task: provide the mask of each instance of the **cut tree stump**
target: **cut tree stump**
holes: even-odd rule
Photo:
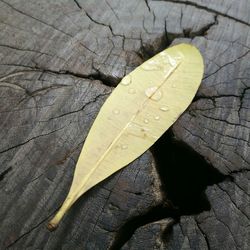
[[[146,249],[250,249],[250,243],[250,197],[250,26],[250,2],[246,0],[235,1],[171,0],[162,1],[138,0],[129,1],[109,0],[68,0],[48,1],[0,0],[0,127],[0,249]],[[56,231],[50,233],[45,226],[61,205],[70,187],[75,165],[88,132],[101,106],[121,78],[150,57],[169,46],[183,42],[191,43],[199,48],[205,60],[205,74],[200,88],[191,105],[166,134],[145,154],[92,189],[80,198],[63,219]]]

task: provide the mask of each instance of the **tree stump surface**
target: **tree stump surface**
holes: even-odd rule
[[[249,229],[250,209],[250,142],[250,2],[246,0],[235,1],[213,0],[168,0],[164,1],[136,0],[131,1],[107,0],[68,0],[48,1],[0,0],[0,127],[0,222],[0,249],[152,249],[250,249]],[[56,231],[50,233],[45,226],[61,205],[69,189],[78,157],[87,134],[101,106],[124,75],[161,50],[182,42],[191,43],[199,48],[205,60],[205,74],[201,85],[191,105],[164,136],[145,154],[92,189],[80,198],[63,219]]]

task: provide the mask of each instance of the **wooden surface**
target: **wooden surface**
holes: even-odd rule
[[[250,52],[249,16],[250,6],[249,0],[207,1],[196,0],[182,1],[117,1],[70,0],[46,1],[0,0],[0,7],[0,139],[0,249],[192,249],[250,249],[249,227],[250,209],[249,205],[250,131]],[[46,228],[46,224],[64,200],[70,185],[76,162],[88,131],[102,104],[122,77],[151,56],[172,44],[182,42],[192,43],[200,49],[206,64],[205,75],[200,88],[192,104],[171,129],[153,148],[127,167],[115,174],[82,197],[65,217],[57,230],[51,233]]]

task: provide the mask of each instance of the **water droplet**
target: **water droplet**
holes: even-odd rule
[[[117,109],[114,109],[113,112],[113,114],[117,115],[121,112]]]
[[[162,93],[159,89],[151,98],[152,100],[159,101],[160,100],[162,96]]]
[[[172,84],[172,88],[176,88],[176,84]]]
[[[148,61],[146,63],[142,64],[142,69],[149,71],[154,70],[160,70],[161,68],[161,67],[158,61],[152,60]]]
[[[132,88],[131,87],[128,91],[129,94],[135,94],[136,92],[136,90]]]
[[[145,92],[146,96],[150,98],[157,90],[157,87],[155,86],[151,87],[150,87],[145,90]]]
[[[124,150],[128,148],[128,146],[124,144],[122,146],[121,144],[121,149],[123,149]]]
[[[163,57],[162,58],[163,63],[168,64],[169,64],[173,67],[176,67],[177,65],[177,63],[176,58],[174,58],[167,53],[167,52],[164,51],[159,54]],[[181,58],[179,56],[178,55],[177,59]]]
[[[172,71],[168,66],[167,68],[165,68],[163,72],[164,72],[164,79],[167,79]]]
[[[144,119],[144,123],[148,124],[149,122],[149,120],[148,119]]]
[[[162,96],[162,93],[159,89],[158,91],[158,87],[154,86],[152,87],[150,87],[145,90],[145,95],[153,100],[157,101],[160,100]]]
[[[155,60],[150,60],[149,59],[148,64],[153,65],[157,65],[159,63]]]
[[[166,106],[162,106],[161,108],[160,106],[160,110],[164,112],[168,111],[170,109]]]
[[[156,120],[160,120],[160,117],[159,116],[155,116],[154,119]]]
[[[142,69],[147,70],[145,71],[157,70],[158,68],[157,67],[146,64],[144,65],[142,65]]]
[[[132,80],[130,75],[128,75],[124,77],[121,82],[122,85],[129,85],[130,84]]]
[[[171,66],[174,67],[177,65],[177,64],[176,60],[172,57],[168,55],[168,59]]]

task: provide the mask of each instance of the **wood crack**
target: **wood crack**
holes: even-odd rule
[[[66,75],[82,79],[87,80],[96,80],[103,84],[104,85],[109,86],[109,87],[113,85],[113,81],[114,81],[116,82],[121,80],[119,79],[114,78],[112,82],[111,80],[104,79],[104,77],[99,72],[91,74],[87,74],[77,73],[71,71],[61,70],[57,71],[43,68],[37,67],[35,67],[19,65],[18,66],[22,67],[26,67],[29,69],[27,70],[18,71],[4,75],[0,78],[0,82],[4,82],[7,79],[18,76],[19,75],[23,75],[27,73],[32,73],[37,72],[42,74],[47,73],[49,74]]]
[[[14,7],[14,6],[7,2],[3,0],[0,0],[3,3],[13,10],[20,14],[32,19],[45,25],[67,36],[72,37],[71,34],[68,33],[60,29],[59,29],[51,24],[47,23],[44,21],[37,18],[22,11]]]
[[[82,8],[78,1],[77,0],[73,0],[77,7],[81,10]]]
[[[63,126],[63,127],[49,132],[49,133],[42,134],[31,138],[25,141],[10,147],[1,151],[0,150],[0,154],[3,153],[5,153],[11,150],[15,149],[28,143],[41,137],[50,135],[65,128],[67,126]]]
[[[156,2],[168,2],[176,4],[183,5],[187,6],[187,5],[195,7],[195,8],[204,10],[211,13],[215,13],[216,14],[224,17],[235,21],[245,25],[250,26],[250,24],[249,23],[245,21],[235,17],[222,12],[216,10],[208,7],[207,6],[203,6],[196,3],[190,1],[174,0],[153,0]]]
[[[55,212],[56,211],[58,210],[58,208],[56,209],[45,218],[39,222],[39,223],[34,226],[33,226],[26,232],[22,234],[16,239],[13,242],[6,246],[6,250],[7,249],[13,246],[14,245],[23,238],[32,232],[40,226],[51,217],[51,214],[52,216]]]
[[[203,229],[201,227],[198,221],[195,219],[196,224],[198,228],[201,233],[202,234],[207,246],[207,249],[210,250],[211,249],[209,240],[207,235]]]
[[[84,110],[87,106],[94,103],[101,97],[109,95],[111,93],[102,93],[104,94],[100,94],[96,96],[93,100],[91,100],[83,105],[80,109],[75,110],[67,112],[57,116],[49,118],[48,120],[41,120],[37,122],[48,122],[52,120],[57,119],[73,114],[77,113]]]
[[[204,77],[203,80],[204,80],[219,72],[220,70],[229,65],[233,64],[244,57],[247,56],[250,51],[249,49],[248,51],[247,51],[237,58],[232,61],[229,62],[221,66],[216,70],[212,73]]]

